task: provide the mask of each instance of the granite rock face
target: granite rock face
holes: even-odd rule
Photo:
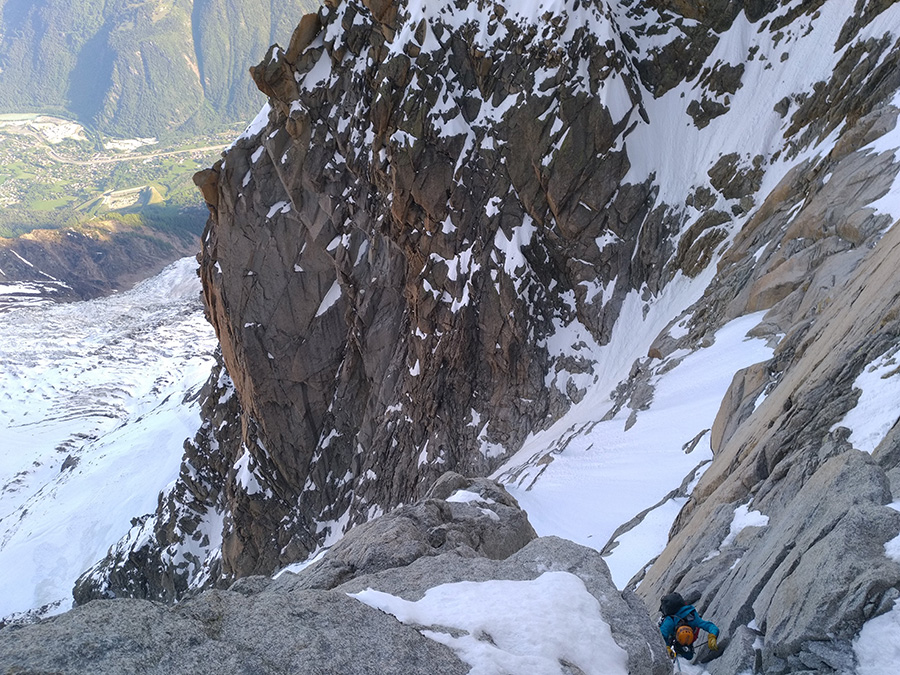
[[[223,162],[199,178],[210,197],[211,217],[200,261],[206,302],[240,401],[249,438],[243,439],[260,485],[279,485],[264,508],[274,521],[296,524],[297,540],[288,547],[314,549],[308,530],[357,524],[383,510],[417,498],[448,468],[468,474],[490,473],[532,431],[545,425],[584,393],[578,382],[590,380],[590,345],[606,341],[625,293],[644,284],[661,285],[665,271],[648,263],[665,244],[669,221],[659,217],[647,223],[653,202],[647,186],[618,189],[629,164],[616,144],[639,101],[631,72],[594,33],[575,23],[600,17],[599,10],[582,6],[543,24],[543,33],[498,6],[466,10],[499,35],[488,42],[460,27],[449,5],[429,22],[418,21],[404,4],[341,2],[300,25],[286,52],[276,48],[252,71],[255,82],[271,99],[258,128],[237,142]],[[222,571],[233,576],[269,570],[281,554],[246,526],[225,534]],[[548,342],[564,328],[571,328],[586,353],[582,359],[555,353]],[[252,500],[237,491],[230,509],[238,522],[254,521]],[[605,295],[587,291],[602,266],[621,280]],[[608,88],[622,92],[626,107],[614,117],[600,95]],[[620,242],[601,249],[595,241],[605,232]],[[617,205],[598,219],[590,215],[608,202]],[[579,66],[591,73],[571,86]]]
[[[699,605],[730,635],[752,622],[760,637],[759,673],[805,672],[844,673],[854,664],[851,643],[865,621],[891,608],[899,594],[900,565],[885,555],[884,545],[900,531],[900,514],[885,506],[897,500],[888,475],[897,468],[896,438],[890,433],[877,448],[853,447],[839,422],[861,394],[853,385],[862,371],[893,362],[900,330],[895,308],[900,296],[900,276],[893,262],[900,253],[900,235],[895,227],[860,252],[847,244],[832,248],[808,279],[771,306],[759,331],[790,327],[767,367],[766,379],[739,374],[720,413],[725,431],[717,440],[716,457],[673,526],[670,543],[644,577],[639,590],[649,603],[675,587],[703,595]],[[737,507],[744,507],[769,517],[767,526],[748,528],[724,544]]]
[[[372,588],[413,601],[421,599],[425,589],[440,584],[497,579],[530,581],[548,572],[566,572],[579,578],[591,594],[598,600],[602,617],[610,626],[614,641],[628,653],[627,668],[631,674],[661,675],[672,672],[672,665],[667,656],[657,628],[640,599],[630,591],[619,592],[613,583],[606,564],[598,552],[557,537],[541,537],[532,541],[514,554],[501,561],[491,561],[482,557],[469,558],[450,554],[420,558],[407,568],[394,568],[374,575],[358,578],[338,586],[337,590],[353,593]],[[581,634],[575,628],[572,641],[595,638]]]
[[[117,599],[94,601],[36,625],[4,628],[0,642],[0,663],[6,672],[39,672],[112,674],[134,672],[177,674],[234,672],[267,674],[298,672],[362,674],[376,672],[463,674],[470,670],[446,648],[390,617],[338,592],[272,590],[251,596],[231,591],[210,591],[174,608],[145,600]]]
[[[440,478],[422,502],[398,508],[379,518],[354,528],[330,549],[326,558],[305,581],[313,587],[330,587],[360,575],[375,573],[384,569],[404,566],[419,558],[452,552],[463,557],[481,556],[494,560],[505,559],[537,537],[526,516],[515,501],[501,486],[487,479],[469,479],[450,471]]]

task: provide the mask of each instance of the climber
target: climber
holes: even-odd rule
[[[659,627],[670,656],[673,660],[680,656],[689,661],[694,657],[694,643],[699,635],[701,629],[707,631],[708,635],[707,643],[710,650],[718,650],[717,639],[720,631],[716,625],[711,622],[704,620],[693,606],[685,603],[681,595],[677,593],[670,593],[662,598],[660,605],[660,611],[662,615],[659,622]]]

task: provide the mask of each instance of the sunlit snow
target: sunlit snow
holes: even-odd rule
[[[638,413],[636,425],[625,431],[625,419],[631,411],[622,411],[610,421],[599,421],[612,402],[602,400],[612,387],[601,387],[588,403],[577,406],[548,431],[536,435],[496,474],[528,513],[538,535],[556,535],[601,550],[618,526],[659,502],[694,469],[712,458],[707,433],[689,455],[683,446],[710,428],[735,371],[771,357],[772,351],[763,341],[745,337],[763,316],[759,313],[739,318],[718,331],[714,345],[687,356],[679,365],[658,378],[651,409]],[[662,504],[661,511],[628,538],[629,546],[619,545],[607,559],[616,584],[621,587],[648,562],[647,553],[658,554],[664,546],[668,530],[677,513],[676,504]],[[549,452],[550,464],[528,463]]]
[[[867,622],[853,645],[859,663],[855,675],[895,675],[897,671],[897,664],[900,664],[900,642],[897,638],[900,633],[900,600],[896,600],[892,610]]]
[[[735,509],[734,516],[729,528],[729,533],[721,543],[720,548],[730,545],[740,533],[740,532],[749,527],[764,527],[768,525],[769,521],[769,517],[757,511],[750,510],[747,504],[739,506]]]
[[[323,298],[316,312],[315,316],[318,317],[326,313],[331,307],[335,305],[340,298],[342,293],[339,282],[335,280]]]

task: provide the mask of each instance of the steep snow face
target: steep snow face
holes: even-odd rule
[[[203,315],[195,261],[188,257],[125,293],[95,301],[17,309],[5,313],[0,324],[0,424],[3,440],[0,474],[0,617],[39,608],[52,612],[70,608],[72,585],[79,574],[104,554],[129,526],[131,519],[155,509],[159,492],[178,475],[184,442],[200,425],[196,393],[209,374],[215,338]]]
[[[896,8],[881,13],[861,29],[853,41],[840,45],[840,38],[854,17],[845,3],[834,1],[819,3],[814,13],[799,12],[801,1],[785,2],[762,21],[750,21],[745,12],[738,13],[729,29],[715,36],[715,45],[699,69],[699,75],[681,82],[661,96],[644,96],[643,103],[651,123],[637,126],[625,141],[632,167],[624,181],[638,182],[655,173],[661,201],[676,205],[700,186],[712,187],[708,171],[725,155],[738,152],[738,165],[751,170],[757,157],[765,170],[759,194],[765,196],[781,179],[786,172],[804,158],[829,153],[839,134],[821,136],[812,142],[801,137],[802,123],[796,113],[815,91],[831,80],[839,65],[863,44],[897,33]],[[656,38],[636,40],[638,54],[646,59],[652,52],[665,53],[662,46],[678,36],[685,23],[682,18],[678,28],[670,21],[662,21]],[[716,115],[710,119],[700,118],[693,108],[703,100],[717,102]],[[637,18],[618,9],[623,26],[636,30]],[[717,82],[716,75],[739,71],[731,82]],[[872,57],[883,60],[889,54],[877,51]],[[833,92],[835,100],[842,92]],[[782,23],[795,14],[788,24]]]
[[[747,338],[747,333],[759,323],[762,313],[739,318],[716,333],[714,343],[709,347],[673,355],[672,360],[651,367],[652,403],[638,413],[634,425],[626,424],[632,412],[628,407],[608,416],[613,407],[607,387],[595,392],[548,430],[530,439],[519,453],[496,475],[526,510],[539,535],[554,534],[600,550],[617,543],[607,560],[617,586],[622,587],[664,548],[672,522],[689,493],[673,494],[687,477],[692,478],[712,460],[709,432],[735,371],[770,358],[773,351],[760,339]],[[616,529],[649,508],[654,510],[656,518],[644,518],[640,527],[630,529],[627,539],[615,542]]]
[[[677,340],[687,334],[693,311],[674,321],[709,289],[716,266],[711,264],[694,279],[679,275],[657,295],[632,293],[624,303],[609,345],[594,348],[594,376],[584,400],[546,431],[534,434],[496,476],[527,506],[541,534],[556,533],[602,549],[616,528],[650,507],[657,509],[644,528],[652,542],[634,532],[628,535],[636,549],[633,557],[621,546],[610,558],[617,582],[623,584],[663,547],[672,521],[689,494],[664,499],[711,457],[709,432],[734,372],[771,357],[771,346],[744,337],[763,317],[753,313],[734,322],[728,347],[721,347],[715,324],[707,326],[713,346],[677,351],[650,365],[645,357],[652,343],[661,339]],[[633,126],[622,140],[631,165],[623,183],[652,180],[660,201],[684,209],[683,240],[690,240],[690,229],[714,211],[725,214],[722,237],[727,245],[758,211],[751,207],[761,205],[791,170],[807,162],[824,163],[853,124],[846,122],[822,129],[803,107],[861,50],[872,49],[874,60],[862,77],[875,82],[890,51],[873,48],[872,42],[895,40],[900,31],[900,10],[895,6],[870,18],[851,41],[841,40],[851,22],[843,2],[823,2],[812,15],[798,10],[800,3],[790,1],[760,22],[738,12],[729,28],[713,35],[714,46],[695,69],[697,75],[679,82],[659,96],[645,90],[640,98],[649,122]],[[620,30],[637,38],[631,50],[637,59],[664,58],[666,47],[700,25],[697,21],[652,10],[635,3],[621,3],[610,10]],[[893,367],[892,351],[859,377],[864,397],[845,422],[867,436],[862,447],[872,450],[896,420],[883,406],[893,385],[869,385]],[[675,399],[660,399],[660,391],[643,402],[649,409],[627,424],[631,408],[618,406],[609,393],[634,376],[633,367],[648,370],[650,389],[671,386],[682,393]],[[864,204],[893,221],[900,215],[900,180],[893,178]],[[888,127],[857,148],[862,155],[893,155],[900,144],[900,131]],[[700,119],[693,107],[708,96],[721,103],[712,119]],[[734,83],[716,85],[716,74],[740,71]],[[733,156],[729,177],[722,177],[717,170],[726,156]],[[753,188],[743,191],[730,184],[743,174]],[[701,205],[692,197],[704,193],[708,196]],[[619,489],[633,480],[640,489]],[[892,92],[881,105],[897,100]],[[648,423],[657,414],[661,424]],[[831,94],[836,101],[844,91]]]

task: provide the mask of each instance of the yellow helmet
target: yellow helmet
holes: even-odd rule
[[[693,644],[695,638],[693,629],[688,626],[684,625],[677,629],[675,637],[679,645],[686,646]]]

